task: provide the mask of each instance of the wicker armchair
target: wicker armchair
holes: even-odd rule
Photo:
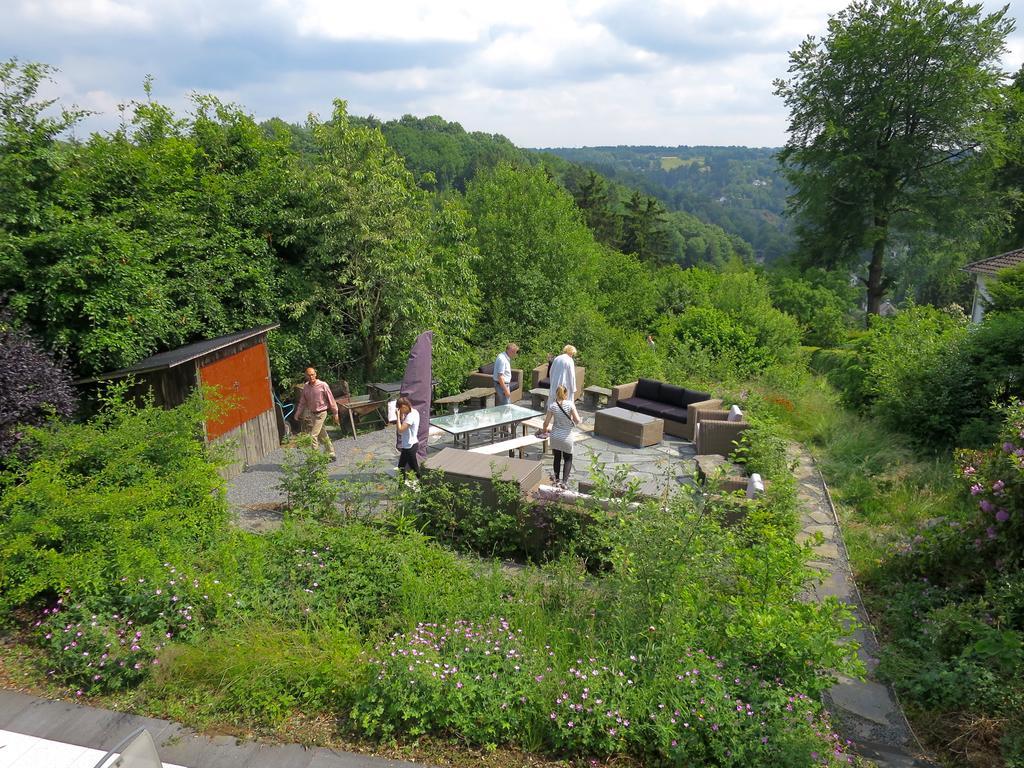
[[[493,374],[489,372],[482,372],[478,369],[467,372],[466,389],[480,387],[494,388],[494,383]],[[524,369],[512,368],[512,381],[509,387],[510,393],[510,402],[514,404],[519,402],[523,396],[523,389]]]
[[[729,411],[713,409],[698,408],[694,420],[696,455],[705,455],[716,454],[728,457],[738,448],[740,438],[745,430],[751,425],[745,421],[727,421]]]
[[[533,369],[531,379],[531,388],[549,388],[550,381],[548,377],[549,363],[545,362]],[[574,394],[574,400],[581,400],[585,386],[585,377],[586,367],[575,365],[576,385],[576,391]]]

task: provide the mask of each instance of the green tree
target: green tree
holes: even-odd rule
[[[616,242],[618,235],[618,220],[611,205],[606,183],[603,177],[594,171],[589,169],[580,185],[578,191],[575,195],[576,204],[584,213],[585,220],[599,242],[610,245]]]
[[[632,253],[645,260],[665,261],[669,254],[669,238],[666,226],[667,222],[665,209],[657,199],[635,191],[625,205],[625,211],[622,218],[622,250],[626,253]]]
[[[799,221],[799,235],[807,260],[824,265],[859,263],[866,251],[869,256],[866,285],[868,313],[876,314],[891,282],[884,269],[893,230],[921,231],[936,226],[957,207],[967,205],[967,192],[980,193],[979,177],[999,154],[1004,90],[999,61],[1014,23],[1003,9],[985,16],[981,4],[970,5],[960,0],[856,0],[831,19],[823,39],[807,38],[790,56],[790,78],[775,81],[775,91],[790,109],[789,138],[779,158],[794,189],[789,205]]]
[[[599,247],[569,193],[550,179],[543,168],[522,169],[501,163],[495,170],[478,175],[468,188],[465,200],[475,234],[474,241],[480,255],[477,272],[482,298],[481,330],[485,341],[513,340],[528,341],[540,330],[558,325],[589,301],[593,286],[595,261]]]
[[[1019,265],[1001,271],[997,274],[997,279],[988,284],[989,299],[986,303],[988,313],[1009,312],[1017,311],[1024,312],[1024,265]]]
[[[426,245],[426,199],[400,158],[387,144],[380,130],[350,123],[344,101],[336,100],[332,119],[327,123],[311,118],[310,125],[320,161],[307,167],[303,180],[307,193],[299,229],[305,252],[287,309],[322,358],[335,366],[353,365],[357,374],[369,381],[387,356],[401,353],[401,342],[420,327],[426,316],[426,296],[438,287],[428,284],[431,262]]]

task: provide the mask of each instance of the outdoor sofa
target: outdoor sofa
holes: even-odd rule
[[[609,407],[616,406],[663,419],[665,433],[693,441],[696,412],[699,408],[714,409],[722,405],[722,399],[712,399],[709,393],[696,391],[655,380],[642,378],[637,381],[613,387],[611,396],[608,403]]]
[[[493,388],[495,383],[493,377],[494,363],[492,362],[467,373],[466,388],[486,387]],[[523,387],[524,373],[523,369],[513,368],[511,374],[512,381],[509,387],[510,393],[510,402],[514,404],[519,402],[523,395]]]
[[[550,384],[549,371],[550,363],[545,362],[533,369],[532,374],[532,381],[531,388],[541,388],[550,389]],[[575,365],[576,389],[574,396],[574,400],[581,400],[585,386],[585,378],[586,368],[581,366]]]

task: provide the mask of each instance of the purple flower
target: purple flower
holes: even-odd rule
[[[987,514],[994,511],[994,505],[988,499],[984,499],[979,503],[979,507],[981,511]]]
[[[984,488],[980,483],[976,483],[971,486],[970,491],[971,495],[977,495],[983,492]]]
[[[1000,479],[993,484],[992,489],[994,493],[999,494],[1003,491],[1005,485],[1004,481]]]
[[[1001,508],[996,511],[995,518],[997,522],[1002,523],[1006,522],[1010,518],[1008,511],[1005,509]]]
[[[1003,443],[1002,450],[1006,453],[1012,453],[1015,449],[1014,443],[1008,441]]]

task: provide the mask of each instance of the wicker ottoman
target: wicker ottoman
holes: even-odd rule
[[[636,447],[644,447],[660,443],[663,437],[664,423],[662,419],[617,407],[596,411],[594,432],[599,435],[611,438]]]

